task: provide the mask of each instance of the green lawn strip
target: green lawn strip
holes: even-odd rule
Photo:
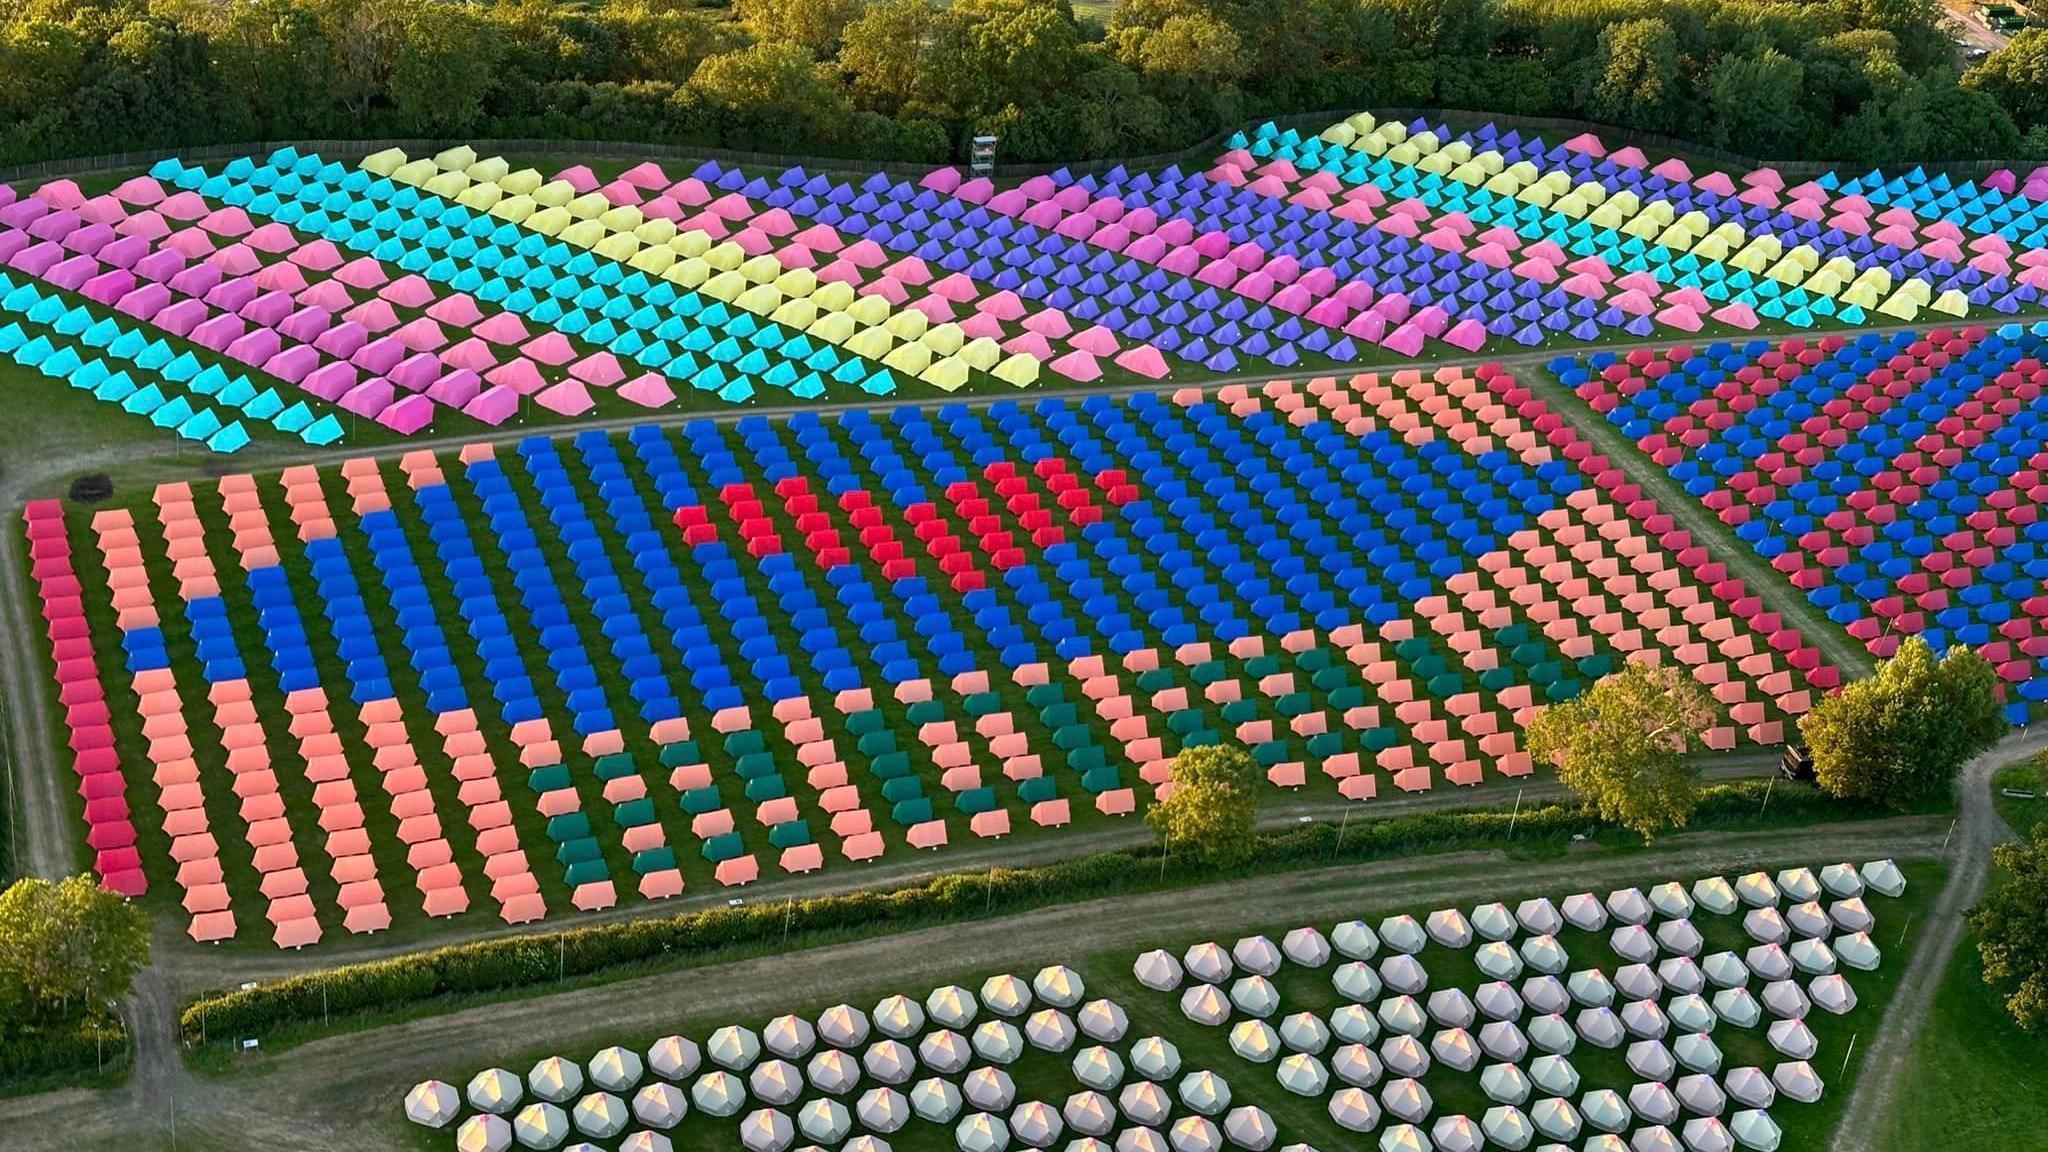
[[[567,476],[606,551],[607,558],[633,606],[641,628],[661,662],[668,687],[683,705],[693,739],[707,756],[724,756],[711,724],[711,713],[702,707],[675,660],[680,654],[674,649],[649,592],[578,451],[570,443],[556,443]],[[630,755],[653,803],[666,840],[689,885],[715,885],[714,867],[697,851],[702,845],[669,782],[670,771],[661,764],[662,747],[651,740],[650,726],[641,716],[622,676],[607,677],[605,671],[616,668],[608,639],[585,628],[584,637],[613,706]],[[563,584],[565,600],[573,604],[584,602],[582,586],[571,565]],[[763,839],[757,825],[740,819],[741,811],[735,811],[735,829],[743,834],[754,830],[753,840]],[[674,527],[649,511],[657,533],[666,536]],[[595,623],[594,614],[579,613],[579,620]],[[773,862],[772,856],[763,861],[764,876]],[[630,446],[620,454],[623,463],[630,454]],[[693,603],[705,601],[693,591]],[[523,460],[517,471],[526,476]],[[646,493],[635,485],[644,502]]]
[[[547,834],[547,817],[541,814],[517,749],[509,740],[510,725],[505,722],[474,640],[470,636],[457,598],[432,541],[419,506],[403,478],[387,466],[382,469],[394,512],[413,545],[413,557],[423,573],[423,583],[448,643],[452,660],[494,765],[501,793],[511,810],[519,841],[548,908],[558,911],[569,908],[572,894],[560,865],[553,859]],[[450,459],[446,467],[460,468]]]
[[[1212,1028],[1190,1022],[1179,1010],[1179,993],[1158,993],[1139,984],[1131,970],[1136,951],[1118,949],[1066,959],[1084,978],[1087,998],[1106,997],[1125,1009],[1131,1023],[1123,1040],[1109,1046],[1123,1056],[1142,1037],[1161,1035],[1179,1049],[1181,1072],[1160,1082],[1176,1118],[1190,1114],[1177,1093],[1181,1076],[1206,1069],[1222,1077],[1232,1090],[1232,1105],[1256,1104],[1273,1116],[1282,1140],[1326,1148],[1359,1147],[1361,1138],[1338,1127],[1327,1113],[1327,1095],[1344,1086],[1334,1075],[1322,1097],[1296,1097],[1274,1081],[1274,1067],[1239,1058],[1228,1043],[1232,1025],[1250,1018],[1234,1010],[1229,1024]],[[1816,1011],[1807,1021],[1821,1043],[1813,1065],[1826,1087],[1820,1104],[1808,1106],[1785,1100],[1771,1108],[1790,1148],[1820,1148],[1838,1123],[1862,1064],[1850,1043],[1877,1027],[1946,871],[1939,863],[1915,861],[1902,866],[1910,885],[1899,900],[1870,896],[1885,959],[1878,972],[1847,972],[1859,1004],[1847,1018]],[[1063,1055],[1032,1049],[1006,1069],[1017,1086],[1017,1102],[1038,1099],[1056,1107],[1084,1087],[1067,1068],[1075,1052],[1093,1042],[1083,1036]],[[1479,1074],[1491,1061],[1484,1053],[1473,1071],[1461,1074],[1436,1061],[1420,1080],[1434,1102],[1425,1130],[1446,1116],[1467,1115],[1476,1125],[1493,1104],[1480,1089]],[[1339,956],[1317,971],[1285,964],[1273,981],[1282,1001],[1270,1024],[1294,1012],[1311,1011],[1324,1020],[1345,1001],[1329,983]],[[866,1010],[881,996],[899,993],[921,1000],[930,987],[893,984],[886,975],[862,974],[827,996],[789,1003],[783,1010],[811,1019],[841,1001]],[[580,1061],[590,1053],[543,1040],[513,1040],[502,1051],[475,1053],[468,1063],[445,1070],[454,1083],[489,1066],[523,1072],[540,1058],[557,1055]],[[1625,1065],[1625,1047],[1604,1051],[1582,1041],[1567,1058],[1582,1077],[1578,1094],[1608,1087],[1624,1097],[1639,1079]],[[681,1010],[659,1034],[609,1036],[599,1041],[644,1051],[659,1036],[673,1031],[702,1043],[716,1027],[738,1023],[759,1032],[769,1019],[765,1014],[736,1019],[712,1009]],[[1433,990],[1457,987],[1469,993],[1486,981],[1467,950],[1452,950],[1431,940],[1418,956]],[[1724,1054],[1723,1070],[1751,1063],[1768,1071],[1781,1060],[1764,1039],[1769,1013],[1751,1030],[1723,1024],[1712,1035]],[[722,1152],[739,1152],[738,1117],[719,1119],[695,1111],[668,1135],[680,1145]],[[1590,967],[1610,973],[1623,962],[1608,946],[1608,932],[1591,934],[1569,929],[1558,937],[1569,955],[1568,972]],[[1692,918],[1711,951],[1749,946],[1739,915],[1715,916],[1701,909]],[[951,1127],[914,1119],[888,1138],[892,1146],[942,1152],[953,1145]],[[444,1149],[451,1137],[404,1125],[394,1105],[385,1126],[392,1134],[409,1129],[411,1147]],[[1375,908],[1363,893],[1356,914],[1375,927],[1383,917],[1404,913],[1423,921],[1434,907]],[[1205,936],[1191,929],[1184,938],[1155,942],[1176,956],[1196,942],[1212,938],[1228,950],[1236,936]],[[1565,891],[1513,889],[1511,880],[1498,897],[1510,908],[1531,895],[1563,900]],[[944,979],[975,992],[993,971],[963,970]],[[1299,921],[1275,921],[1263,933],[1276,943]],[[781,1109],[791,1116],[819,1094],[807,1088],[801,1100]],[[1438,1027],[1432,1020],[1418,1040],[1427,1048]],[[865,1075],[855,1094],[876,1085]],[[1125,1086],[1143,1080],[1130,1069]],[[912,1082],[934,1073],[921,1066]],[[1032,969],[1012,973],[1029,981]],[[742,1113],[763,1105],[751,1099]],[[1315,922],[1327,934],[1333,923]]]
[[[217,487],[204,485],[193,488],[194,505],[206,530],[205,540],[226,609],[226,614],[251,692],[251,702],[265,734],[265,745],[285,811],[310,896],[325,933],[341,933],[341,913],[336,902],[341,887],[332,879],[332,859],[327,852],[325,832],[318,825],[319,810],[313,803],[314,786],[307,778],[298,740],[290,734],[292,717],[284,708],[284,696],[240,560],[232,546],[233,538]]]
[[[1994,802],[2000,815],[2016,835],[2025,838],[2036,824],[2048,821],[2048,757],[2038,756],[2027,761],[2005,766],[1997,771],[1992,784]],[[2032,797],[2008,795],[2008,792],[2033,793]]]
[[[2031,1152],[2041,1146],[2041,1134],[2048,1129],[2048,1034],[2030,1035],[2020,1030],[2004,1008],[1999,994],[1984,983],[1976,936],[1965,935],[1949,963],[1888,1108],[1877,1146],[1880,1152],[1915,1152],[1938,1148],[1969,1149],[1973,1152]]]
[[[630,856],[621,843],[622,830],[612,818],[610,803],[604,800],[593,757],[584,752],[582,735],[573,730],[566,695],[552,675],[539,635],[512,578],[510,565],[466,470],[458,465],[447,475],[452,495],[493,584],[501,607],[534,683],[543,716],[547,718],[579,799],[579,810],[587,815],[611,880],[623,901],[634,887]],[[573,580],[563,581],[546,517],[535,518],[536,504],[529,489],[521,490],[523,468],[505,467],[504,471],[541,546],[565,603],[579,590]],[[624,696],[605,647],[591,660],[609,700]]]

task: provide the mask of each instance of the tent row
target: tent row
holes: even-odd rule
[[[131,898],[146,894],[150,883],[137,846],[137,836],[92,633],[61,504],[53,499],[26,503],[23,514],[29,564],[55,672],[58,703],[63,707],[66,740],[87,826],[86,842],[94,854],[93,870],[103,887]]]
[[[1741,188],[1723,172],[1695,178],[1684,162],[1673,158],[1651,168],[1633,148],[1602,157],[1598,148],[1557,146],[1484,127],[1462,136],[1418,121],[1405,125],[1355,117],[1341,125],[1347,146],[1377,157],[1373,167],[1402,181],[1439,187],[1449,180],[1580,221],[1615,242],[1637,239],[1872,310],[1891,290],[1920,282],[1913,296],[1923,305],[1947,297],[1952,315],[1956,293],[1970,296],[1969,305],[2026,303],[2043,286],[2047,218],[2038,211],[2004,204],[1996,217],[1953,210],[1958,198],[1947,177],[1914,173],[1888,179],[1879,173],[1845,182],[1834,172],[1787,190],[1777,173],[1767,168],[1743,175]],[[1915,214],[1915,206],[1938,205],[1925,219]],[[1876,195],[1859,194],[1866,183]]]
[[[1633,363],[1606,358],[1558,365],[1559,378],[1589,399],[1808,596],[1808,600],[1881,656],[1890,653],[1903,635],[1922,635],[1939,650],[1966,643],[1985,653],[2009,687],[2007,716],[2019,724],[2048,692],[2040,661],[2048,652],[2036,584],[2048,567],[2034,506],[2048,491],[2039,481],[2048,453],[2042,404],[2044,325],[1871,336],[1819,343],[1671,350]],[[1761,397],[1739,412],[1711,398],[1736,388]],[[1697,407],[1704,422],[1682,424]]]
[[[356,934],[374,933],[390,926],[391,916],[367,829],[368,818],[337,734],[327,693],[319,680],[304,619],[299,612],[255,480],[244,473],[221,477],[217,489],[232,537],[232,557],[242,569],[262,641],[280,690],[304,778],[312,784],[322,847],[346,931]],[[189,485],[164,485],[157,490],[157,507],[176,506],[185,519],[195,518],[196,503]]]
[[[0,349],[18,365],[65,383],[99,403],[111,405],[218,453],[233,453],[250,441],[242,416],[271,423],[281,431],[310,432],[317,420],[309,411],[290,412],[274,393],[259,393],[244,376],[231,381],[217,364],[203,368],[188,354],[181,357],[164,344],[81,306],[67,307],[55,293],[45,295],[0,273],[0,311],[21,317],[0,328]],[[325,438],[329,429],[312,432],[316,439]]]

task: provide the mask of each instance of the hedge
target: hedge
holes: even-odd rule
[[[129,1040],[118,1018],[92,1018],[41,1025],[8,1025],[0,1021],[0,1087],[11,1088],[47,1079],[89,1076],[116,1067],[125,1062]]]
[[[384,960],[307,973],[257,987],[204,996],[187,1005],[179,1021],[186,1042],[269,1036],[281,1029],[410,1008],[440,999],[498,994],[617,972],[630,966],[688,967],[708,962],[722,950],[787,942],[793,949],[822,936],[892,932],[1113,895],[1314,866],[1502,844],[1511,838],[1558,841],[1601,828],[1586,806],[1550,804],[1521,810],[1495,809],[1421,813],[1342,826],[1324,820],[1260,834],[1258,851],[1247,864],[1227,870],[1148,849],[1111,852],[1040,866],[951,874],[892,890],[860,890],[802,900],[753,904],[466,943]],[[1694,826],[1756,822],[1766,782],[1748,781],[1704,788]],[[1778,786],[1763,819],[1792,822],[1838,817],[1850,811],[1805,786]]]

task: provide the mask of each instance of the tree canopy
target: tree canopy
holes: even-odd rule
[[[1173,761],[1170,794],[1147,810],[1146,819],[1169,851],[1190,853],[1212,863],[1228,865],[1244,861],[1256,849],[1256,820],[1261,781],[1255,761],[1241,746],[1213,745],[1183,749]]]
[[[2030,30],[1962,76],[1934,0],[1824,0],[1792,6],[1747,0],[1116,0],[1104,19],[1077,16],[1069,0],[651,0],[244,0],[228,5],[165,0],[70,0],[14,4],[0,18],[0,163],[261,139],[440,136],[599,138],[920,161],[962,158],[972,135],[999,133],[1003,160],[1029,162],[1147,154],[1187,145],[1253,116],[1392,105],[1577,117],[1692,137],[1752,153],[1883,162],[2048,152],[2048,34]]]
[[[1532,759],[1555,766],[1564,785],[1594,805],[1603,820],[1637,831],[1647,841],[1663,830],[1685,827],[1698,803],[1698,771],[1689,761],[1716,714],[1711,700],[1692,677],[1674,667],[1632,663],[1596,682],[1590,690],[1573,700],[1544,707],[1529,724],[1527,742]]]
[[[1799,724],[1821,786],[1833,796],[1904,807],[1947,790],[1967,760],[1994,745],[2007,729],[1999,708],[1997,679],[1991,665],[1974,651],[1959,647],[1938,660],[1924,640],[1914,636],[1903,643],[1894,655],[1879,664],[1875,674],[1821,700]]]
[[[2026,840],[1993,848],[1993,865],[2003,876],[1968,917],[1969,928],[1976,934],[1986,982],[2002,996],[2006,1009],[2023,1029],[2030,1032],[2048,1031],[2048,823],[2036,824]]]

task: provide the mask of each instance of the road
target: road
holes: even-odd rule
[[[1108,952],[1130,954],[1198,932],[1224,937],[1303,922],[1489,899],[1609,888],[1657,879],[1882,857],[1929,860],[1941,854],[1947,823],[1937,817],[1827,826],[1791,839],[1781,833],[1681,833],[1644,852],[1587,851],[1543,862],[1510,861],[1496,852],[1470,852],[1289,874],[1195,889],[1051,907],[962,930],[954,925],[458,1011],[308,1043],[279,1054],[252,1056],[231,1076],[195,1075],[145,1032],[138,1074],[119,1089],[96,1094],[78,1090],[0,1101],[0,1146],[23,1151],[168,1148],[175,1113],[179,1148],[280,1148],[319,1152],[402,1146],[394,1122],[399,1096],[420,1078],[460,1076],[495,1059],[512,1059],[538,1043],[580,1054],[621,1038],[657,1032],[687,1015],[754,1021],[794,1005],[844,998],[858,1002],[1007,970],[1020,971]],[[147,983],[137,1010],[151,1016],[165,1009]]]

